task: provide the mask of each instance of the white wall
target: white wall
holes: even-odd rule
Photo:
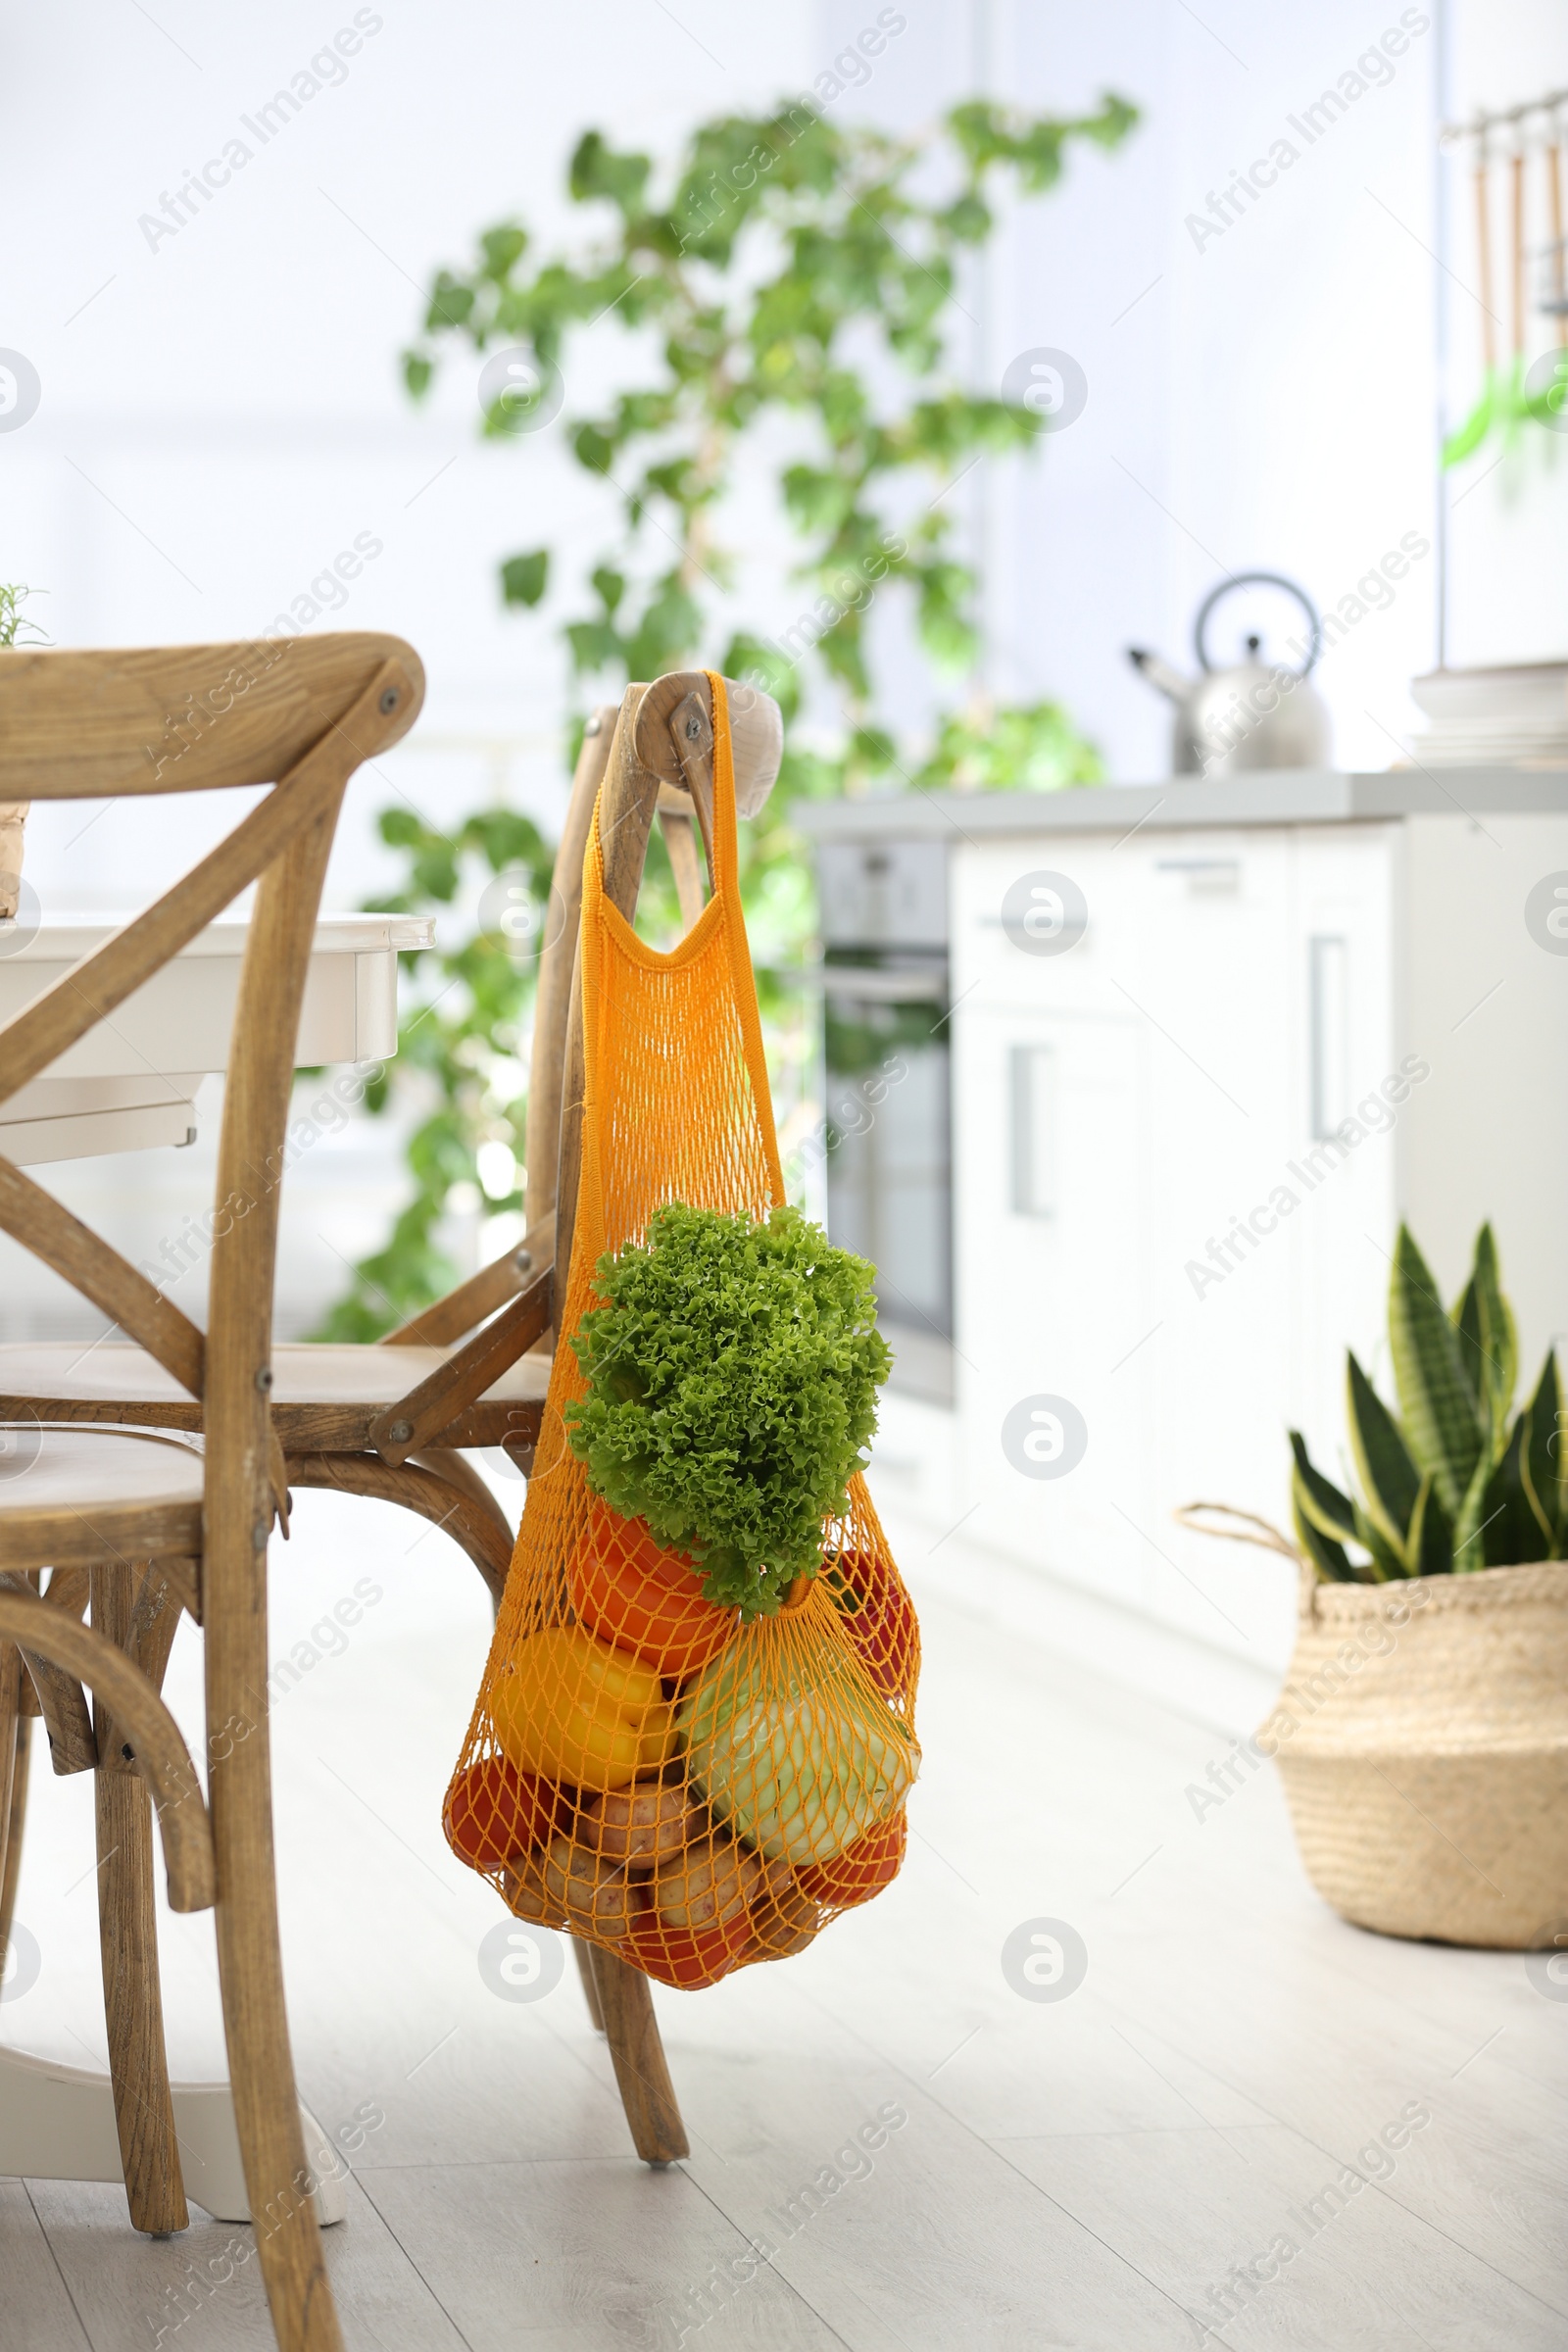
[[[985,530],[999,692],[1058,694],[1106,749],[1113,774],[1130,781],[1165,771],[1168,711],[1126,666],[1125,645],[1151,642],[1190,667],[1193,608],[1225,571],[1262,567],[1297,576],[1321,606],[1335,605],[1406,530],[1433,537],[1432,123],[1435,24],[1313,145],[1286,126],[1400,18],[1385,0],[1330,0],[1311,11],[1248,8],[1229,0],[1196,13],[1164,0],[1088,11],[1006,0],[971,0],[969,44],[995,59],[995,85],[1025,107],[1091,111],[1107,88],[1136,102],[1145,120],[1117,153],[1075,152],[1058,192],[1016,209],[991,275],[983,336],[992,383],[1020,349],[1064,348],[1084,367],[1091,392],[1083,417],[1032,461],[992,467]],[[1403,683],[1433,660],[1436,565],[1429,561],[1388,610],[1359,623],[1321,670],[1342,764],[1387,766],[1414,716]],[[962,11],[912,17],[909,36],[866,99],[907,121],[936,106],[963,65]],[[1187,220],[1282,136],[1298,150],[1272,187],[1219,234]],[[833,23],[849,27],[857,0],[834,0]]]

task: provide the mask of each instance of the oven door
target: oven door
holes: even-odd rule
[[[875,1272],[880,1326],[895,1354],[892,1386],[946,1403],[953,1399],[953,1270],[948,972],[944,954],[832,950],[823,968],[827,1133],[827,1211],[830,1239],[869,1260]]]

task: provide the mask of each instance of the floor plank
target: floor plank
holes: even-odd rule
[[[167,2241],[141,2237],[128,2227],[122,2190],[105,2185],[47,2182],[31,2185],[47,2240],[83,2322],[91,2352],[181,2351],[269,2352],[273,2340],[250,2228],[220,2222],[193,2208],[191,2229]],[[323,2233],[323,2244],[349,2352],[464,2352],[464,2339],[358,2182],[350,2182],[348,2220]]]
[[[614,2162],[386,2168],[366,2179],[378,2210],[475,2352],[579,2352],[598,2345],[667,2352],[686,2330],[699,2332],[704,2352],[821,2352],[843,2341],[767,2263],[759,2263],[745,2240],[680,2167],[659,2174],[629,2158]]]
[[[24,2182],[0,2179],[0,2352],[90,2352],[89,2342]]]
[[[1559,2352],[1568,2337],[1563,2318],[1402,2207],[1396,2200],[1397,2168],[1388,2186],[1350,2187],[1342,2169],[1296,2133],[1270,2127],[1224,2131],[1176,2142],[1157,2132],[1122,2139],[1011,2141],[1006,2152],[1086,2227],[1144,2263],[1200,2325],[1256,2352]]]

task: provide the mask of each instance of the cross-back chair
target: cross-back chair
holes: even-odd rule
[[[572,893],[569,928],[554,931],[551,968],[541,971],[526,1146],[528,1222],[553,1218],[553,1267],[562,1296],[569,1270],[580,1169],[584,1053],[578,928],[583,855],[596,797],[600,800],[606,896],[629,921],[635,914],[654,818],[661,819],[684,923],[689,928],[703,910],[704,891],[696,838],[700,834],[710,881],[712,870],[712,701],[706,672],[678,672],[626,690],[612,732],[601,781],[580,796],[581,766],[556,869],[555,897]],[[668,2164],[689,2152],[645,1974],[602,1947],[578,1940],[577,1960],[591,2016],[608,2040],[622,2102],[638,2154],[653,2165]],[[783,728],[777,704],[755,688],[727,681],[738,808],[756,815],[777,776]],[[552,1079],[538,1087],[542,1032]]]
[[[596,797],[604,787],[608,894],[628,918],[634,915],[654,815],[660,817],[685,924],[695,921],[705,902],[698,837],[711,866],[712,700],[706,672],[681,672],[629,688],[620,706],[604,705],[589,718],[559,848],[538,979],[525,1148],[525,1241],[378,1345],[358,1347],[275,1343],[270,1357],[273,1483],[284,1514],[289,1485],[329,1487],[397,1502],[444,1525],[473,1559],[499,1603],[514,1535],[491,1489],[464,1459],[465,1448],[502,1446],[527,1470],[548,1384],[557,1266],[568,1266],[578,1166],[582,1066],[581,1014],[575,992],[582,860]],[[120,1309],[121,1292],[89,1292],[131,1337],[89,1352],[57,1344],[0,1346],[0,1419],[92,1422],[194,1432],[203,1426],[204,1400]],[[666,2163],[687,2150],[644,1975],[609,1954],[579,1943],[578,1960],[593,2021],[606,2033],[636,2147],[648,2162]],[[749,816],[760,809],[777,773],[783,734],[777,705],[754,687],[728,684],[738,808]],[[26,1725],[20,1722],[7,1867],[0,1889],[0,1940],[9,1928],[25,1801]],[[4,1178],[0,1172],[0,1223],[7,1222]],[[556,1249],[558,1189],[564,1220]]]
[[[499,1603],[515,1534],[490,1487],[464,1457],[466,1450],[503,1448],[525,1470],[537,1436],[548,1380],[554,1290],[552,1217],[583,856],[593,806],[624,722],[624,750],[655,796],[686,921],[702,909],[702,882],[693,826],[706,835],[711,800],[711,713],[706,673],[672,673],[591,714],[557,858],[539,973],[526,1128],[525,1240],[378,1344],[276,1343],[273,1351],[272,1420],[292,1486],[333,1488],[394,1501],[443,1525],[469,1554]],[[84,1352],[71,1342],[0,1344],[0,1420],[29,1416],[196,1432],[202,1427],[202,1401],[179,1373],[107,1297],[97,1301],[128,1334]],[[776,704],[753,688],[731,686],[738,795],[746,814],[760,807],[777,772],[781,726]]]
[[[214,1908],[234,2111],[261,2266],[277,2337],[286,2352],[336,2352],[341,2340],[321,2255],[290,2055],[276,1917],[267,1700],[267,1548],[274,1515],[286,1506],[285,1469],[270,1403],[277,1200],[303,989],[327,858],[346,783],[360,763],[406,733],[423,700],[422,668],[399,639],[349,633],[311,640],[121,653],[0,650],[0,799],[80,799],[264,784],[272,789],[182,880],[0,1028],[0,1102],[39,1073],[181,950],[252,881],[258,882],[235,1013],[220,1149],[207,1333],[15,1164],[0,1159],[0,1225],[119,1324],[191,1407],[204,1441],[12,1405],[12,1465],[0,1501],[0,1832],[9,1828],[23,1674],[45,1721],[55,1770],[95,1772],[101,1944],[112,2082],[127,2198],[138,2227],[165,2233],[187,2221],[164,2044],[152,1898],[149,1794],[156,1806],[174,1909]],[[203,1630],[209,1798],[159,1689],[181,1609]]]

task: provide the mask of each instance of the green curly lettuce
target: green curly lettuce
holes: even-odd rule
[[[819,1567],[824,1520],[845,1506],[849,1479],[862,1464],[876,1425],[875,1392],[891,1368],[891,1351],[876,1331],[871,1266],[830,1243],[797,1208],[775,1208],[764,1221],[671,1203],[650,1217],[646,1242],[602,1257],[595,1272],[598,1297],[572,1340],[588,1394],[564,1407],[568,1441],[596,1493],[624,1516],[643,1518],[661,1542],[689,1555],[703,1573],[706,1597],[750,1619],[776,1611],[793,1580]]]

